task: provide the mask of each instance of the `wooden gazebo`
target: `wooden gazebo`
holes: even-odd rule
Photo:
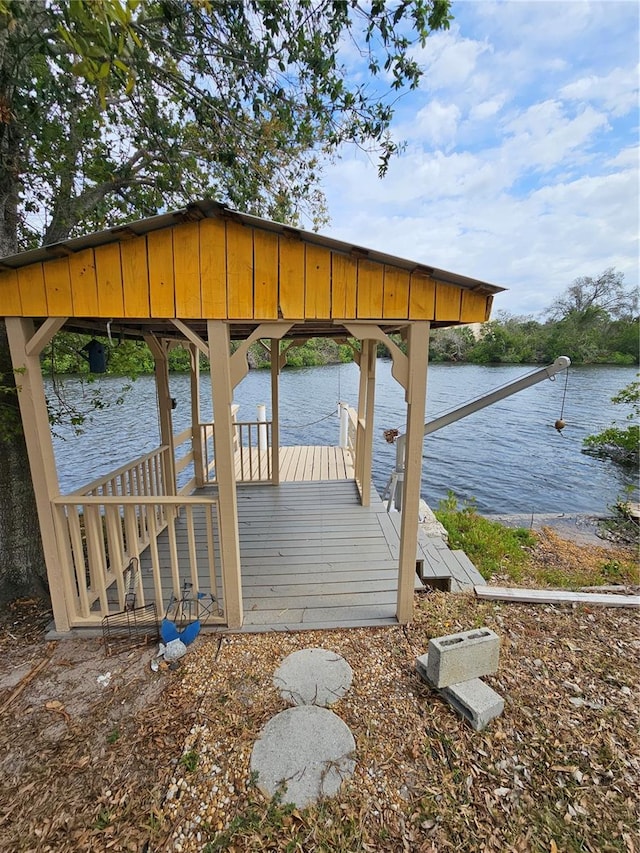
[[[412,614],[430,328],[487,321],[496,286],[240,213],[208,200],[183,209],[0,260],[0,314],[5,317],[34,485],[57,631],[99,627],[104,617],[125,607],[133,557],[140,564],[143,580],[137,591],[138,604],[154,602],[161,613],[170,598],[179,599],[186,586],[201,604],[201,618],[209,624],[239,629],[254,606],[242,588],[250,586],[249,565],[268,573],[256,586],[256,601],[274,589],[273,575],[309,567],[306,579],[297,573],[294,580],[302,616],[265,616],[261,625],[377,624],[376,620],[408,622]],[[70,495],[60,496],[39,355],[59,329],[105,336],[108,325],[111,334],[146,340],[154,356],[162,446]],[[343,457],[326,455],[312,476],[284,477],[279,434],[278,377],[289,347],[315,336],[351,340],[360,371],[358,409],[351,416],[350,444]],[[392,375],[405,391],[407,435],[401,521],[396,545],[371,481],[376,345],[383,341],[393,358]],[[247,348],[259,339],[271,349],[272,420],[266,423],[238,422],[233,401],[234,388],[247,373]],[[179,342],[191,352],[191,428],[174,436],[167,366],[168,350]],[[311,578],[317,606],[329,591],[329,570],[337,567],[350,593],[332,591],[343,618],[326,607],[304,621]],[[201,419],[199,352],[210,358],[213,414]],[[376,567],[385,572],[385,598],[369,590]],[[330,545],[338,536],[353,565],[344,567]],[[384,559],[374,551],[376,524],[386,538]],[[368,605],[346,607],[357,590],[369,595]],[[407,344],[406,356],[389,336],[400,332]],[[179,488],[180,471],[193,473]],[[306,547],[294,551],[296,538]]]

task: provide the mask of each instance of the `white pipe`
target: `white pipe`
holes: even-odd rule
[[[348,430],[349,426],[348,403],[341,401],[338,403],[339,411],[339,447],[346,449],[348,446]]]
[[[257,421],[265,424],[258,427],[258,446],[260,452],[266,452],[268,447],[267,438],[266,413],[266,404],[257,404]]]

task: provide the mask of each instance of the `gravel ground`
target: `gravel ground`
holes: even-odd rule
[[[638,852],[640,764],[640,635],[638,611],[614,608],[518,605],[479,601],[471,596],[435,593],[416,596],[416,617],[410,626],[342,631],[200,636],[176,671],[150,672],[151,649],[135,649],[107,659],[98,639],[45,643],[43,630],[51,615],[37,601],[18,602],[0,614],[0,850],[15,853],[213,851],[342,851],[414,851],[432,853],[443,851]],[[304,647],[323,647],[343,655],[353,670],[353,685],[334,708],[356,738],[356,772],[336,797],[299,812],[263,798],[249,774],[250,751],[263,725],[286,706],[271,679],[283,658]],[[426,651],[429,638],[481,626],[492,628],[502,638],[499,673],[485,680],[505,698],[505,712],[478,734],[415,675],[415,658]],[[567,543],[551,533],[541,537],[534,553],[536,572],[522,579],[527,585],[573,571],[579,586],[600,575],[603,559],[617,582],[637,585],[637,575],[622,568],[623,555]]]
[[[409,628],[228,636],[221,641],[205,639],[185,664],[181,688],[197,709],[197,720],[185,742],[183,758],[171,782],[162,813],[172,829],[167,851],[337,850],[344,851],[552,850],[633,851],[639,815],[637,797],[640,769],[638,694],[638,614],[632,611],[507,605],[436,593],[419,599],[417,617]],[[281,660],[296,649],[316,646],[342,654],[355,672],[352,688],[333,708],[355,734],[357,764],[353,778],[345,782],[338,797],[299,812],[266,803],[249,777],[249,757],[258,732],[271,717],[286,707],[271,679]],[[505,713],[479,734],[415,676],[415,657],[426,651],[429,637],[485,625],[499,633],[503,647],[499,674],[485,680],[505,698]]]

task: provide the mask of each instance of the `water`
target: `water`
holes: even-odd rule
[[[548,380],[426,437],[424,442],[422,495],[432,507],[451,490],[462,500],[474,500],[482,513],[604,513],[636,476],[607,460],[596,459],[581,452],[582,439],[615,421],[624,422],[625,408],[611,404],[610,397],[635,378],[636,368],[604,366],[570,368],[563,415],[568,427],[560,435],[552,425],[560,417],[566,377],[561,373],[554,382]],[[72,437],[68,428],[58,430],[68,437],[54,440],[62,493],[68,492],[149,451],[159,444],[154,378],[138,378],[120,406],[113,405],[92,415],[82,436]],[[338,418],[335,410],[338,399],[357,405],[359,372],[355,363],[284,371],[281,378],[281,444],[286,445],[309,444],[338,444]],[[425,421],[529,372],[530,368],[519,365],[485,366],[436,364],[430,367]],[[395,447],[384,442],[381,431],[392,427],[404,432],[404,393],[390,375],[391,362],[379,359],[377,368],[373,476],[378,492],[384,488],[395,461]],[[240,405],[239,419],[255,420],[255,404],[265,403],[270,418],[269,371],[251,371],[236,390],[235,399]],[[171,392],[178,402],[174,415],[174,431],[179,432],[190,424],[189,376],[173,375],[170,380]],[[87,400],[91,388],[72,378],[66,383],[69,402]],[[124,380],[104,376],[99,382],[106,399],[116,399]],[[210,377],[202,376],[202,418],[211,410]]]

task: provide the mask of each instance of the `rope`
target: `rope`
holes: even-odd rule
[[[285,423],[280,425],[281,429],[287,429],[292,430],[304,428],[319,423],[332,417],[337,417],[337,412],[334,410],[328,414],[318,419],[311,422],[300,424],[289,424]]]
[[[564,410],[568,384],[569,373],[568,368],[565,372],[565,383],[562,401],[561,408],[560,416],[560,420],[563,420]]]

